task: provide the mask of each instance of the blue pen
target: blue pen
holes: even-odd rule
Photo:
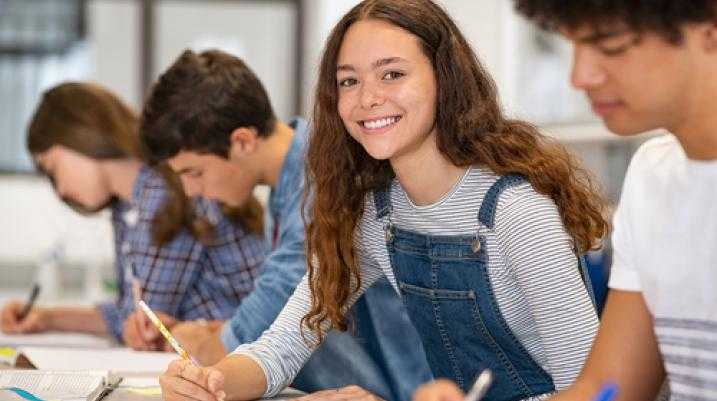
[[[612,383],[608,383],[603,385],[597,395],[593,399],[593,401],[610,401],[614,400],[617,394],[618,390],[617,385]]]
[[[2,389],[10,391],[20,396],[20,397],[29,401],[43,401],[43,400],[26,391],[16,387],[4,387],[6,388],[2,388]]]

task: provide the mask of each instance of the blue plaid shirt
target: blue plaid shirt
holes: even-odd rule
[[[217,203],[206,201],[195,203],[197,213],[204,216],[214,223],[214,234],[209,243],[203,243],[194,238],[185,228],[169,242],[158,248],[152,242],[152,221],[154,216],[163,206],[167,196],[164,179],[149,167],[143,167],[135,180],[131,204],[117,202],[112,209],[112,219],[115,241],[115,267],[119,293],[115,302],[105,303],[98,306],[111,335],[121,342],[123,322],[135,309],[130,280],[133,274],[139,281],[142,292],[142,299],[154,310],[163,312],[182,320],[208,319],[225,320],[230,318],[243,298],[253,290],[253,283],[267,251],[267,245],[260,236],[247,233],[244,228],[224,216]]]

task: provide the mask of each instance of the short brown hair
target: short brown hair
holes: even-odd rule
[[[187,49],[159,78],[148,98],[142,115],[140,131],[150,162],[155,163],[172,157],[182,150],[188,150],[200,153],[211,153],[227,158],[231,134],[238,127],[254,127],[262,137],[273,133],[276,120],[267,92],[254,72],[239,58],[218,50],[205,51],[198,54]]]

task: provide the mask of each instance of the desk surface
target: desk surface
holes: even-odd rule
[[[119,388],[114,390],[100,401],[162,401],[162,395],[144,395],[135,393],[126,388]],[[291,389],[287,389],[276,397],[261,401],[287,401],[303,395],[304,393]]]
[[[120,388],[115,390],[101,401],[158,401],[162,400],[162,396],[151,396],[135,394],[126,389]],[[270,400],[275,401],[285,401],[293,399],[304,394],[304,393],[289,388]]]

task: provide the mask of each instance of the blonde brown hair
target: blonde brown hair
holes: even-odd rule
[[[580,254],[598,246],[609,227],[603,216],[605,204],[592,178],[563,147],[540,134],[536,128],[524,122],[505,118],[499,106],[494,83],[455,24],[443,9],[430,0],[366,0],[357,5],[341,19],[330,34],[321,60],[313,116],[313,128],[307,155],[307,190],[313,197],[307,229],[308,276],[312,294],[312,307],[302,323],[321,337],[320,326],[328,320],[334,328],[347,329],[344,313],[349,299],[360,286],[360,271],[353,247],[354,231],[363,213],[366,193],[386,186],[395,176],[388,161],[373,159],[347,132],[337,110],[338,94],[336,80],[337,56],[346,32],[355,22],[365,19],[383,20],[418,37],[424,53],[432,63],[438,86],[436,120],[438,150],[457,166],[483,165],[500,175],[515,173],[525,176],[536,191],[550,196],[556,203],[566,229],[573,239]]]

